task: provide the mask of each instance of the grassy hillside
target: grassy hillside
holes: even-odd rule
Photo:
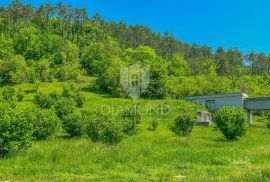
[[[35,142],[31,148],[25,153],[19,156],[5,159],[0,159],[0,180],[21,181],[178,181],[177,176],[181,175],[186,177],[183,181],[270,181],[270,131],[266,127],[263,118],[259,118],[255,117],[256,122],[248,130],[248,134],[238,141],[232,142],[225,141],[220,133],[212,127],[209,128],[196,126],[189,137],[177,137],[168,129],[178,112],[188,110],[198,110],[200,107],[184,101],[168,100],[138,100],[135,104],[142,105],[143,109],[143,120],[138,134],[134,136],[125,138],[121,143],[116,146],[109,147],[99,143],[94,143],[86,138],[68,139],[60,135],[45,141]],[[88,78],[86,82],[79,84],[83,90],[86,97],[86,103],[83,109],[96,109],[107,108],[120,109],[126,107],[131,104],[134,104],[132,100],[126,99],[113,98],[109,95],[99,92],[94,83],[95,78]],[[46,93],[53,91],[61,92],[62,87],[64,83],[58,82],[53,83],[42,83],[38,91]],[[17,108],[24,108],[32,105],[33,93],[27,93],[24,102],[19,104]],[[156,131],[148,131],[151,121],[156,118],[160,122]],[[156,113],[157,109],[163,107],[170,108],[169,114]],[[26,84],[16,86],[16,88],[22,88],[26,91],[31,89],[31,85]]]

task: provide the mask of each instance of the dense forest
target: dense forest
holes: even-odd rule
[[[270,79],[269,73],[270,63],[270,56],[252,51],[246,54],[236,48],[226,49],[220,46],[215,52],[208,46],[187,43],[176,39],[172,33],[167,32],[163,34],[152,31],[149,27],[138,25],[128,25],[124,22],[117,23],[105,21],[97,12],[94,17],[89,17],[86,9],[74,7],[60,3],[53,5],[49,3],[34,7],[30,4],[23,4],[18,0],[13,0],[9,6],[0,7],[0,84],[18,84],[26,82],[42,82],[58,80],[62,81],[73,80],[78,82],[83,81],[83,76],[92,76],[97,77],[97,84],[104,90],[115,96],[127,97],[120,84],[120,65],[130,65],[136,62],[150,66],[150,84],[144,97],[151,98],[182,98],[188,95],[196,95],[235,92],[239,92],[243,83],[247,84],[250,95],[255,96],[270,95],[269,87]]]

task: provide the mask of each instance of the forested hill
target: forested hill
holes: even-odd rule
[[[23,4],[18,0],[13,0],[10,5],[0,8],[0,84],[14,84],[28,82],[61,80],[59,81],[75,80],[79,82],[83,75],[98,77],[97,83],[101,88],[117,96],[126,96],[120,85],[119,72],[121,65],[130,65],[137,61],[150,65],[151,81],[148,89],[144,96],[152,98],[181,98],[188,95],[208,94],[240,91],[242,82],[247,82],[251,95],[267,95],[270,81],[269,74],[270,57],[265,54],[252,52],[245,54],[236,48],[226,50],[221,46],[214,52],[207,46],[191,45],[176,39],[170,32],[162,34],[154,32],[146,26],[128,26],[123,22],[117,23],[104,21],[100,15],[96,14],[93,18],[89,17],[85,8],[74,8],[70,5],[59,3],[57,5],[43,4],[35,8],[30,4]]]

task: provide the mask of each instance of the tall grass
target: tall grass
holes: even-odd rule
[[[25,153],[19,156],[0,160],[0,180],[21,181],[177,181],[179,180],[175,177],[179,175],[186,176],[185,181],[270,181],[270,133],[266,126],[259,121],[260,118],[255,117],[256,120],[255,125],[250,127],[246,136],[237,141],[229,142],[225,141],[222,135],[211,127],[195,127],[189,137],[176,137],[168,128],[179,111],[184,109],[195,110],[201,107],[181,101],[138,100],[136,104],[140,104],[146,107],[158,107],[165,104],[170,106],[170,110],[169,114],[163,115],[155,113],[143,112],[143,120],[138,134],[134,136],[125,138],[119,145],[110,147],[99,143],[94,143],[86,138],[67,139],[60,136],[44,141],[37,142]],[[126,106],[134,104],[132,100],[124,99],[110,98],[104,95],[84,89],[87,101],[83,109],[99,109],[101,105],[106,104],[110,106]],[[44,92],[56,91],[61,92],[62,83],[46,83],[41,85],[40,90]],[[26,94],[26,100],[18,106],[21,108],[32,105],[33,94]],[[156,131],[149,131],[148,129],[153,119],[159,119],[159,126]],[[26,90],[30,86],[25,84],[18,86]],[[88,84],[82,84],[81,87],[88,87]]]

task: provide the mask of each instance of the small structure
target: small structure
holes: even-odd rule
[[[243,108],[247,110],[248,116],[248,123],[252,125],[252,111],[261,110],[270,110],[270,97],[249,98],[248,98],[247,94],[243,93],[239,93],[237,94],[225,94],[219,95],[201,96],[197,96],[187,97],[186,100],[189,101],[205,106],[210,112],[216,112],[218,108],[226,106],[231,106]]]
[[[202,126],[210,126],[212,123],[212,118],[211,113],[207,112],[199,111],[201,112],[197,112],[197,125]]]
[[[238,93],[236,94],[225,94],[219,95],[201,96],[197,96],[187,97],[186,100],[189,101],[199,104],[204,105],[210,112],[214,112],[219,108],[225,106],[231,106],[240,107],[244,107],[244,99],[249,97],[244,93]]]
[[[244,107],[247,111],[248,115],[248,120],[249,124],[252,124],[252,111],[261,110],[270,110],[270,97],[260,97],[258,98],[246,98],[244,101]]]

